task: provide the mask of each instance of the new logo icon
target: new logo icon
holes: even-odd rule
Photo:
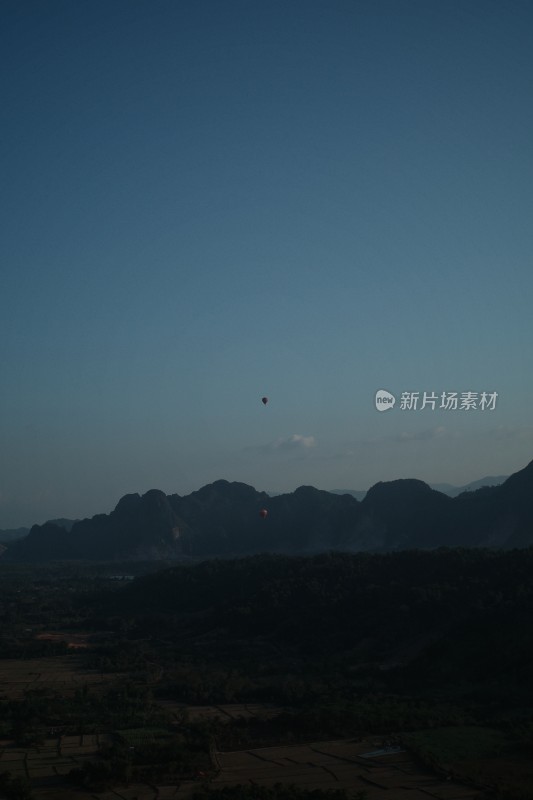
[[[385,411],[390,410],[395,406],[396,398],[391,393],[383,389],[381,389],[376,392],[375,397],[375,406],[378,411]]]

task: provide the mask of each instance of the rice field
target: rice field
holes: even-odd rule
[[[231,752],[217,752],[215,756],[221,771],[213,781],[214,786],[241,784],[271,785],[278,782],[296,785],[310,789],[345,789],[351,791],[366,791],[368,800],[382,800],[384,791],[390,800],[426,800],[430,797],[440,800],[474,800],[482,795],[481,791],[452,780],[443,779],[417,764],[409,753],[396,751],[370,758],[361,756],[375,749],[373,740],[353,741],[342,740],[299,745],[262,748]]]
[[[236,784],[271,785],[280,782],[313,789],[345,789],[351,792],[365,790],[368,800],[382,800],[384,793],[391,800],[479,800],[482,792],[456,780],[445,780],[416,762],[408,751],[376,752],[379,742],[368,739],[317,742],[309,744],[271,747],[212,753],[218,773],[211,783],[215,787]],[[94,759],[99,747],[112,740],[107,734],[62,735],[58,732],[38,746],[20,748],[5,740],[0,742],[0,770],[29,779],[36,800],[167,800],[185,800],[198,785],[196,781],[185,781],[171,785],[152,785],[137,783],[103,792],[95,792],[67,786],[65,779],[71,770],[82,767],[85,761]],[[118,679],[116,674],[107,676],[83,670],[76,655],[28,660],[0,660],[0,697],[19,700],[28,689],[51,687],[66,696],[85,685],[95,689]],[[164,700],[159,702],[179,723],[185,710],[190,721],[218,718],[229,722],[240,719],[268,719],[280,713],[284,708],[260,704],[232,704],[186,707],[180,703]],[[125,740],[157,735],[158,731],[143,729],[122,732]]]
[[[502,730],[472,726],[439,728],[419,731],[409,734],[404,738],[430,763],[446,764],[452,773],[485,785],[498,786],[510,796],[523,797],[532,796],[533,780],[533,763],[526,750],[517,750],[516,743],[510,740]]]
[[[127,787],[96,793],[64,785],[64,779],[72,769],[83,767],[83,761],[94,759],[98,747],[111,742],[111,737],[107,735],[63,736],[47,739],[41,746],[20,748],[13,746],[9,741],[0,741],[0,772],[9,771],[12,775],[28,779],[31,783],[35,800],[121,800],[177,800],[188,796],[197,783],[190,781],[172,785],[162,786],[134,783]]]
[[[189,721],[196,722],[211,719],[217,719],[221,721],[234,721],[240,719],[272,719],[287,709],[277,706],[262,704],[240,704],[202,705],[187,705],[171,700],[158,700],[158,704],[171,713],[176,721],[180,721],[185,711]]]
[[[77,656],[67,656],[25,660],[21,659],[0,659],[0,698],[12,700],[21,699],[28,689],[51,688],[61,693],[68,694],[88,684],[91,688],[120,680],[121,676],[117,674],[111,675],[102,675],[98,672],[81,669]]]
[[[397,751],[371,758],[361,756],[372,750],[375,743],[370,740],[356,741],[345,740],[320,742],[304,745],[261,748],[242,751],[214,753],[221,772],[211,781],[214,787],[236,784],[271,785],[278,782],[295,784],[310,789],[344,788],[350,791],[365,790],[369,800],[382,800],[384,791],[390,800],[467,800],[479,800],[482,792],[455,781],[443,780],[416,764],[409,753]],[[45,740],[42,746],[30,748],[17,748],[0,741],[0,771],[6,770],[31,780],[36,800],[148,800],[185,800],[198,784],[187,780],[181,784],[156,786],[140,783],[96,793],[65,786],[63,780],[71,769],[82,767],[84,760],[93,758],[99,746],[111,740],[107,735],[62,736]]]

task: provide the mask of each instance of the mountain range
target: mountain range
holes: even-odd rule
[[[448,483],[428,484],[431,488],[453,497],[454,497],[466,491],[472,491],[485,486],[489,486],[498,485],[504,482],[508,476],[488,476],[459,487]],[[30,532],[31,528],[27,527],[21,527],[14,529],[0,529],[0,543],[5,543],[23,538]],[[330,492],[334,494],[349,494],[359,500],[363,500],[368,491],[364,490],[341,489],[331,489]],[[69,530],[77,520],[72,520],[64,518],[49,521]],[[266,492],[271,497],[281,496],[282,492]]]
[[[455,497],[464,492],[469,491],[473,491],[486,486],[493,486],[501,484],[509,477],[505,475],[503,476],[487,476],[462,486],[457,486],[447,483],[433,483],[427,484],[433,489],[451,497]],[[337,494],[350,494],[359,500],[363,500],[367,492],[362,490],[340,489],[332,489],[331,492]]]
[[[360,502],[350,494],[338,494],[303,486],[289,494],[271,496],[243,483],[218,480],[186,496],[168,495],[156,489],[144,493],[124,495],[110,514],[101,514],[79,521],[57,520],[33,526],[25,538],[3,544],[2,559],[7,561],[90,560],[129,560],[189,559],[238,556],[262,552],[310,553],[328,550],[382,552],[419,548],[458,547],[525,547],[533,544],[533,460],[527,467],[509,477],[500,485],[463,493],[453,498],[432,488],[421,480],[405,479],[376,483]],[[259,514],[261,509],[267,509],[266,517]]]

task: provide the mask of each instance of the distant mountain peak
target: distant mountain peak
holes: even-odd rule
[[[141,498],[138,493],[131,493],[125,495],[120,499],[115,508],[114,511],[119,514],[129,511],[137,507],[140,502]]]
[[[374,502],[376,498],[393,497],[401,495],[426,494],[433,492],[430,486],[426,483],[418,479],[397,479],[390,481],[376,483],[369,489],[363,502]]]

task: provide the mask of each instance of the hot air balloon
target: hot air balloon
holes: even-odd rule
[[[263,404],[266,405],[268,402],[268,397],[265,396],[261,398]]]
[[[264,508],[259,511],[259,514],[262,519],[265,519],[268,515],[268,511]]]

